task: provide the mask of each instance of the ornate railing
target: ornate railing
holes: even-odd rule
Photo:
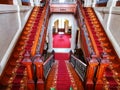
[[[77,58],[73,55],[71,55],[70,61],[73,66],[80,77],[83,82],[85,79],[87,67],[87,65],[79,59]]]
[[[46,9],[43,14],[44,18],[42,19],[42,23],[43,23],[41,27],[41,31],[40,35],[37,46],[36,52],[40,51],[41,55],[42,53],[45,41],[46,37],[45,39],[46,36],[47,28],[46,28],[48,24],[49,10],[49,6],[46,5]]]
[[[92,45],[91,40],[89,36],[89,35],[86,24],[85,23],[84,15],[83,14],[80,6],[79,4],[77,8],[78,12],[78,23],[81,30],[81,38],[82,48],[84,51],[86,57],[90,57],[91,54],[95,53],[94,50],[93,46]]]
[[[47,78],[49,72],[51,67],[52,67],[52,65],[54,61],[54,56],[52,54],[43,64],[44,73],[44,77]]]

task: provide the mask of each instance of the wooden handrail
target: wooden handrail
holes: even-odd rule
[[[47,64],[49,60],[51,60],[52,57],[53,59],[53,55],[51,55],[43,64],[43,65]]]
[[[49,5],[48,7],[47,5],[43,11],[41,18],[42,16],[42,18],[40,22],[44,25],[41,25],[41,32],[38,43],[37,42],[37,46],[38,48],[36,49],[36,53],[38,50],[42,55],[43,53],[44,45],[46,38],[47,29],[49,14],[48,16],[49,11],[49,7],[48,9]],[[46,12],[45,13],[45,11],[46,9]],[[44,14],[46,13],[47,13],[48,14]]]
[[[74,58],[74,60],[75,60],[81,63],[85,66],[88,66],[86,64],[79,59],[73,55],[70,56]]]
[[[96,45],[93,35],[90,28],[87,20],[85,15],[84,14],[85,19],[84,19],[88,30],[91,41],[94,49],[97,56],[100,56],[99,52]],[[83,11],[83,13],[84,13],[84,12]]]
[[[31,52],[32,56],[34,56],[36,54],[36,58],[34,60],[34,64],[36,65],[36,69],[37,83],[37,89],[42,90],[44,90],[45,83],[45,79],[47,72],[48,74],[48,69],[50,68],[47,67],[48,68],[46,72],[44,69],[45,68],[47,68],[45,67],[46,65],[49,66],[46,64],[49,64],[47,63],[52,60],[50,58],[54,57],[52,56],[49,58],[47,58],[49,59],[45,62],[44,63],[41,57],[41,53],[42,55],[45,39],[46,35],[46,31],[47,31],[45,27],[46,23],[44,19],[45,17],[44,16],[46,11],[46,7],[47,7],[46,5],[43,9],[42,14],[41,12],[41,17],[38,24],[37,31],[34,43],[32,47],[32,51]],[[38,56],[36,53],[39,52]],[[51,68],[51,62],[50,62],[50,66]],[[42,47],[42,51],[41,49]]]
[[[37,45],[38,45],[39,37],[40,36],[41,30],[42,29],[43,19],[42,19],[43,13],[42,14],[40,20],[39,19],[38,26],[37,26],[37,32],[36,32],[36,35],[34,40],[34,43],[31,50],[31,54],[33,56],[35,55],[37,49]],[[42,11],[43,12],[43,11]]]
[[[86,40],[88,37],[85,37],[83,30],[81,32],[81,36],[83,47],[84,51],[85,49],[84,53],[85,51],[85,56],[88,57],[90,56],[91,51],[89,51],[88,47],[90,46],[87,46],[91,43],[87,43]]]
[[[95,52],[98,57],[99,55],[99,53],[94,39],[91,31],[87,20],[86,20],[86,16],[84,11],[82,5],[80,5],[80,9],[81,9],[82,14],[85,18],[84,20],[86,24],[89,34],[93,47]],[[81,4],[81,2],[79,1],[78,0],[79,4]]]
[[[81,37],[82,45],[81,45],[84,50],[85,54],[86,57],[90,57],[91,54],[94,53],[94,49],[93,48],[91,39],[89,39],[89,35],[84,21],[83,14],[81,10],[82,7],[78,5],[78,18],[80,18],[80,20],[78,20],[81,31],[80,35],[81,33]]]
[[[48,72],[52,66],[52,65],[54,61],[54,55],[51,55],[43,64],[44,69],[43,67],[44,71],[43,69],[44,73],[44,78],[47,78],[47,76],[49,72]]]
[[[107,3],[108,2],[103,2],[105,3],[98,3],[94,6],[99,7],[106,7]]]

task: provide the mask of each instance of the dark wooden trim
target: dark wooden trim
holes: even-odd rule
[[[30,6],[30,2],[22,2],[22,5]]]
[[[117,1],[116,6],[120,6],[120,1]]]
[[[95,7],[106,7],[107,5],[107,3],[100,3],[95,5],[97,6]]]
[[[11,4],[12,5],[13,4],[13,0],[0,0],[0,4]]]

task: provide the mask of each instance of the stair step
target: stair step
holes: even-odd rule
[[[6,70],[5,72],[10,75],[11,74],[14,72],[15,67],[10,65],[9,66]]]
[[[9,82],[10,77],[9,76],[5,74],[3,78],[2,76],[2,81],[0,81],[0,84],[4,86],[7,86]]]
[[[104,47],[108,47],[109,45],[109,43],[102,43],[101,45]]]

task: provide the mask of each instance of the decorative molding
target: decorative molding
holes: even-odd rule
[[[53,12],[62,12],[71,13],[75,13],[76,12],[76,8],[77,4],[50,4],[50,10],[51,14]]]

